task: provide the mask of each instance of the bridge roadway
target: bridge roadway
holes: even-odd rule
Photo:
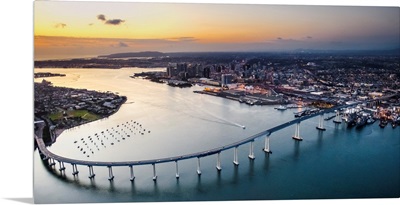
[[[338,106],[328,109],[306,116],[301,117],[285,123],[274,127],[231,144],[208,150],[189,154],[171,157],[155,159],[135,161],[106,162],[104,161],[90,161],[74,159],[63,157],[55,154],[49,151],[46,147],[43,139],[35,134],[35,138],[38,146],[42,154],[49,158],[51,158],[60,162],[69,163],[73,165],[100,166],[105,166],[109,167],[116,166],[132,166],[154,164],[170,162],[178,161],[193,158],[199,158],[207,156],[216,154],[221,152],[253,141],[257,138],[264,136],[270,136],[272,133],[285,128],[292,125],[325,113],[333,112],[336,110],[340,109],[354,106],[363,102],[358,102],[353,104]]]

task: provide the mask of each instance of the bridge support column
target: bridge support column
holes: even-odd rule
[[[153,168],[153,181],[156,181],[157,178],[156,171],[155,163],[152,164]]]
[[[248,157],[252,160],[256,159],[255,158],[254,153],[254,140],[250,142],[250,148]]]
[[[49,166],[51,167],[55,165],[56,164],[54,159],[53,158],[49,158]]]
[[[269,136],[267,135],[265,139],[265,145],[263,151],[270,154],[273,152],[270,150],[269,143]]]
[[[133,181],[135,178],[134,174],[133,167],[132,165],[129,165],[130,169],[130,181]]]
[[[321,114],[319,118],[319,125],[315,128],[322,131],[325,131],[326,130],[323,125],[324,118],[323,120],[323,118],[324,114]]]
[[[222,170],[221,165],[220,156],[220,152],[218,152],[217,157],[217,163],[216,168],[219,172],[220,171]]]
[[[61,172],[65,170],[64,163],[65,162],[59,161],[59,168],[60,166],[59,171]]]
[[[234,160],[233,161],[234,165],[238,166],[239,165],[238,158],[238,147],[235,147],[234,150]]]
[[[300,134],[300,123],[297,123],[296,125],[295,134],[292,138],[295,140],[300,141],[304,140],[301,138],[299,132]]]
[[[89,178],[91,179],[95,177],[94,170],[93,172],[93,168],[90,164],[88,167],[89,167]]]
[[[77,168],[76,164],[71,164],[72,166],[73,171],[72,174],[74,176],[78,174],[79,172]]]
[[[333,121],[334,123],[338,123],[338,124],[342,122],[341,118],[340,120],[340,115],[338,110],[336,110],[336,115],[334,120]]]
[[[113,171],[112,170],[112,166],[108,166],[109,172],[109,176],[108,180],[110,180],[110,181],[114,179]]]
[[[176,165],[176,178],[179,178],[179,174],[178,165],[178,161],[175,161]]]
[[[198,158],[197,165],[197,174],[200,175],[201,175],[200,164],[200,159],[198,156],[197,160]]]

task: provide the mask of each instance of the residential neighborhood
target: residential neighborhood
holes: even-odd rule
[[[100,92],[83,89],[77,89],[53,86],[49,81],[44,80],[40,83],[34,83],[34,114],[35,118],[45,120],[50,129],[50,135],[56,135],[52,137],[53,141],[62,131],[62,130],[70,128],[92,121],[107,117],[118,111],[119,107],[128,99],[124,96],[120,96],[111,92]]]

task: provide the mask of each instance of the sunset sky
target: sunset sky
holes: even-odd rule
[[[399,48],[400,40],[399,21],[400,11],[399,7],[361,7],[339,6],[294,6],[229,4],[159,3],[97,2],[75,2],[35,1],[34,6],[34,59],[46,59],[95,56],[105,54],[124,52],[149,51],[174,52],[191,51],[277,51],[299,49],[332,49],[337,50],[350,49],[354,50]]]

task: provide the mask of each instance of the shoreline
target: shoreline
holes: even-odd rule
[[[249,95],[236,95],[225,92],[220,92],[200,91],[193,91],[194,93],[210,95],[211,96],[219,97],[227,99],[236,101],[240,103],[244,103],[250,105],[250,106],[257,105],[279,105],[283,103],[283,99],[269,99],[265,97]]]

